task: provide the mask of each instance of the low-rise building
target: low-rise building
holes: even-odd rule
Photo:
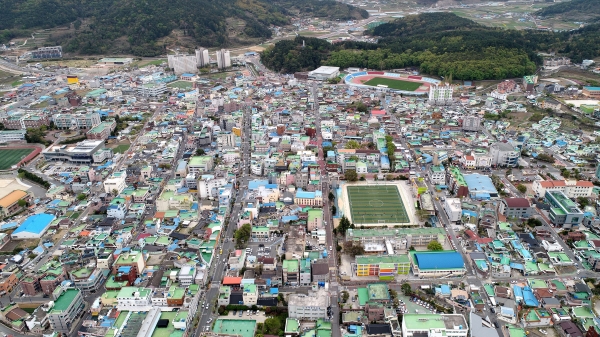
[[[501,200],[499,208],[499,212],[508,218],[517,218],[515,219],[529,218],[533,212],[533,208],[531,206],[529,202],[526,198],[505,198]]]
[[[404,314],[402,322],[402,336],[407,337],[427,336],[428,337],[444,336],[463,337],[467,337],[468,335],[469,328],[463,315],[457,314],[420,314]]]

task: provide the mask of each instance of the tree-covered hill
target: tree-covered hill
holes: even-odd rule
[[[569,56],[576,62],[600,55],[600,25],[590,25],[577,31],[557,33],[529,30],[511,30],[487,27],[449,13],[428,13],[415,16],[409,16],[377,27],[368,33],[380,37],[377,43],[346,42],[334,45],[326,44],[319,40],[299,37],[292,41],[282,41],[264,52],[262,56],[265,65],[277,71],[290,72],[313,69],[321,65],[365,67],[373,69],[389,69],[413,66],[420,67],[421,71],[428,74],[466,80],[497,79],[518,77],[535,72],[537,64],[542,61],[537,55],[538,51],[553,52]],[[307,45],[302,49],[302,41]]]
[[[165,45],[159,41],[176,30],[180,36],[195,43],[206,47],[227,46],[248,43],[257,38],[267,38],[271,36],[270,25],[282,26],[289,24],[289,16],[291,12],[343,20],[368,16],[366,11],[330,0],[305,0],[294,2],[290,0],[151,0],[0,0],[0,43],[6,42],[17,35],[28,35],[32,29],[72,26],[76,29],[64,34],[56,34],[50,37],[48,42],[63,45],[64,51],[85,54],[132,54],[140,56],[152,56],[165,53]]]
[[[600,17],[600,2],[597,0],[573,0],[559,3],[543,8],[535,13],[536,16],[541,17],[559,17],[566,20],[582,21],[591,20]]]

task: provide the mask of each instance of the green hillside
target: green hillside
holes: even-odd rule
[[[584,21],[592,21],[600,17],[600,2],[597,0],[571,0],[573,1],[562,2],[544,8],[534,13],[539,17],[549,17],[560,18],[564,20],[569,20],[581,22]]]

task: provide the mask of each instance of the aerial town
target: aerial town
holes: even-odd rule
[[[19,73],[20,82],[2,89],[0,112],[0,332],[3,336],[156,337],[527,337],[598,337],[600,330],[600,278],[600,182],[598,123],[588,127],[583,121],[600,119],[600,87],[570,85],[541,74],[491,83],[463,81],[451,83],[406,68],[384,71],[326,66],[307,72],[283,75],[269,71],[255,52],[198,49],[193,53],[170,54],[166,59],[103,58],[85,68],[41,63],[43,59],[61,57],[61,47],[43,47],[29,55],[33,62],[15,64],[2,59],[2,69]],[[580,67],[565,59],[547,58],[545,67]]]

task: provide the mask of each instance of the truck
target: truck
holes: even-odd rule
[[[490,297],[490,306],[492,307],[496,307],[497,305],[494,297]]]
[[[15,255],[10,259],[17,264],[20,264],[23,260],[23,256],[18,254],[16,255]]]

